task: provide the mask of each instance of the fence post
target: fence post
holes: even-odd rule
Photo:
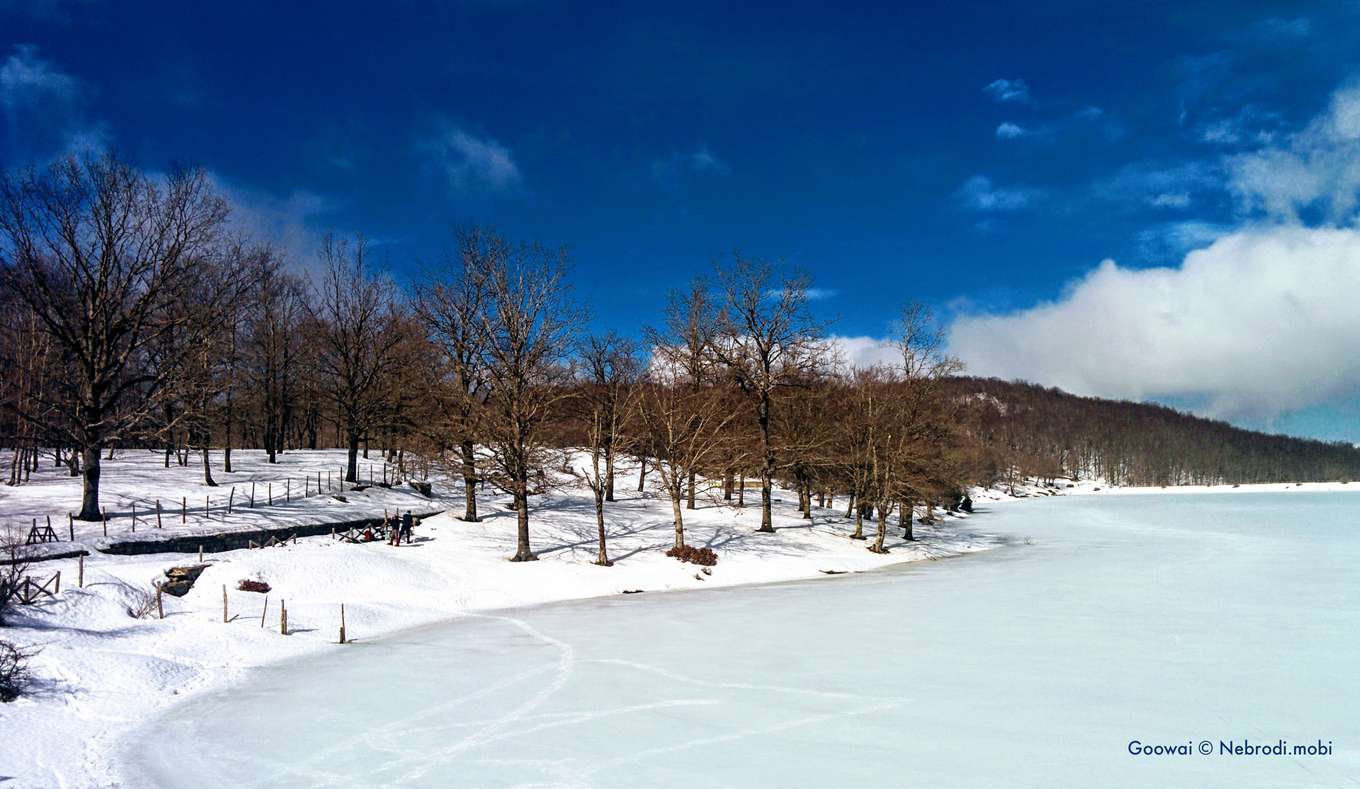
[[[267,613],[268,605],[268,595],[266,594],[264,601],[264,607],[262,611],[260,622],[260,627],[263,628],[265,624],[265,618]]]
[[[73,514],[68,512],[68,525],[69,535],[70,541],[74,542],[74,533],[73,518]]]
[[[267,491],[268,499],[267,501],[269,506],[272,506],[272,481],[267,484]]]
[[[158,619],[164,619],[162,596],[162,587],[159,581],[156,585],[156,598],[158,614]]]
[[[223,623],[228,623],[228,603],[227,588],[224,583],[222,587],[223,605]]]
[[[182,498],[182,505],[181,520],[182,524],[187,523],[187,495]]]
[[[84,556],[82,553],[78,558],[78,584],[79,588],[83,588],[84,566]]]
[[[288,503],[291,501],[291,478],[286,478],[285,483],[285,502]]]
[[[281,600],[280,634],[284,635],[288,635],[287,617],[286,600]]]
[[[250,508],[255,508],[255,483],[253,480],[251,483],[250,504]]]
[[[201,543],[198,547],[198,563],[201,564],[203,563],[203,547]]]
[[[135,532],[137,522],[137,518],[135,502],[132,502],[132,532],[136,533]]]
[[[161,511],[161,506],[160,501],[158,498],[156,501],[156,509],[157,527],[158,529],[162,528]]]
[[[346,642],[345,605],[341,603],[340,610],[340,617],[339,644],[345,644]]]
[[[58,570],[55,575],[55,586],[54,593],[59,595],[60,591],[61,572]]]
[[[234,486],[230,489],[229,498],[227,513],[229,516],[232,512],[232,508],[234,497]]]

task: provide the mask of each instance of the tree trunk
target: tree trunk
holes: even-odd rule
[[[598,533],[598,554],[596,564],[603,566],[612,566],[612,562],[608,558],[607,554],[605,520],[604,515],[604,497],[601,492],[597,491],[594,496]]]
[[[99,486],[101,471],[101,448],[97,443],[83,448],[82,507],[76,518],[85,521],[100,521],[102,517],[99,505]]]
[[[639,480],[637,490],[640,493],[645,491],[645,481],[647,470],[647,456],[643,455],[640,459],[640,467]]]
[[[208,437],[205,433],[201,446],[201,452],[204,481],[205,486],[213,487],[217,486],[211,471],[209,441]]]
[[[681,497],[682,493],[679,487],[680,483],[677,479],[673,485],[668,485],[672,505],[673,515],[673,520],[675,536],[674,547],[679,548],[684,548],[684,528],[681,504]]]
[[[614,452],[612,446],[606,448],[605,453],[605,465],[606,469],[605,490],[605,501],[610,502],[615,502],[614,485]]]
[[[904,499],[900,504],[900,524],[904,531],[904,539],[910,541],[914,541],[913,525],[913,507],[910,499]]]
[[[692,470],[688,473],[687,482],[687,487],[686,508],[691,510],[695,509],[696,481],[696,473]]]
[[[763,453],[761,472],[762,489],[761,494],[761,524],[757,532],[771,533],[775,531],[772,524],[772,480],[775,463],[774,455],[770,440],[770,406],[768,394],[763,392],[758,413]]]
[[[723,483],[723,497],[724,501],[732,501],[733,497],[734,479],[734,472],[730,469],[725,471]]]
[[[463,520],[470,522],[478,522],[476,495],[476,487],[477,483],[475,461],[474,446],[472,440],[464,440],[461,444],[460,449],[462,464],[462,472],[465,489],[465,512]]]
[[[859,540],[865,540],[863,533],[863,508],[855,508],[855,530],[850,539]],[[847,517],[849,516],[848,512]]]
[[[514,502],[517,514],[517,550],[511,561],[515,562],[532,561],[537,559],[530,549],[529,532],[529,520],[527,500],[527,476],[521,475],[521,479],[516,482],[517,489],[514,494]]]
[[[853,514],[856,496],[853,490],[848,495],[847,508],[845,516],[848,519]]]
[[[346,476],[345,481],[353,483],[358,483],[357,468],[357,463],[359,447],[359,436],[357,432],[351,432],[348,434],[347,463]]]
[[[884,546],[887,524],[887,507],[878,507],[878,514],[876,537],[873,544],[869,548],[870,551],[881,554],[889,552]]]
[[[744,470],[739,476],[738,497],[737,508],[744,508],[745,488],[746,488],[745,483],[746,478]]]

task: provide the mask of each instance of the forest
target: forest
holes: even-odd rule
[[[470,492],[484,485],[511,496],[518,515],[517,560],[533,560],[530,524],[533,497],[562,481],[564,447],[589,453],[588,472],[572,474],[595,493],[600,564],[608,564],[605,527],[618,458],[628,457],[670,501],[677,549],[685,549],[684,518],[699,494],[761,507],[761,531],[772,530],[770,501],[776,485],[796,492],[803,512],[840,501],[870,550],[880,550],[890,517],[910,532],[913,507],[955,506],[970,485],[1014,484],[1020,478],[1094,477],[1116,485],[1167,485],[1351,479],[1360,467],[1355,447],[1252,433],[1157,406],[1080,398],[1037,386],[964,377],[929,306],[907,303],[894,327],[894,362],[855,369],[838,356],[829,325],[809,310],[808,277],[777,263],[733,254],[657,302],[656,321],[631,335],[588,333],[589,308],[573,294],[568,249],[507,239],[488,227],[455,228],[440,261],[413,261],[412,287],[399,289],[363,237],[326,237],[314,267],[283,259],[267,242],[231,231],[229,202],[194,168],[153,176],[108,156],[6,174],[0,182],[0,368],[1,440],[14,449],[6,482],[21,486],[40,462],[65,466],[82,484],[81,520],[99,519],[101,459],[118,448],[156,448],[168,465],[200,465],[204,484],[215,485],[214,471],[230,473],[232,448],[261,448],[269,454],[337,446],[348,451],[348,480],[356,481],[358,457],[380,452],[400,469],[417,462],[441,468]],[[476,497],[468,495],[464,519],[477,520]]]

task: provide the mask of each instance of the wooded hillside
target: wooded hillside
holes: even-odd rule
[[[968,404],[965,411],[970,433],[982,444],[992,473],[998,475],[1099,477],[1117,485],[1167,485],[1334,481],[1360,479],[1360,449],[1345,443],[1332,443],[1250,431],[1157,405],[1077,396],[1033,384],[963,376],[948,379],[949,390]]]

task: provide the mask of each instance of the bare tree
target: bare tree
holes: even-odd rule
[[[386,379],[397,367],[399,345],[406,337],[397,318],[391,281],[369,269],[366,242],[361,237],[352,242],[327,236],[321,254],[326,267],[322,283],[309,309],[317,341],[317,368],[321,389],[331,401],[344,434],[347,450],[346,482],[358,482],[357,462],[360,443],[384,417]]]
[[[719,269],[722,303],[719,321],[720,333],[712,346],[715,357],[720,361],[753,410],[758,429],[761,454],[759,470],[761,478],[761,532],[774,532],[771,514],[772,483],[778,466],[772,424],[779,391],[817,378],[826,363],[826,348],[821,341],[824,327],[809,314],[807,292],[810,281],[803,275],[779,276],[770,263],[737,257],[727,267]]]
[[[448,377],[448,402],[443,410],[457,448],[465,494],[465,521],[478,521],[476,488],[479,483],[475,447],[478,434],[478,421],[487,392],[481,342],[484,335],[481,321],[489,272],[505,266],[510,254],[510,246],[495,233],[481,228],[471,228],[458,232],[458,254],[446,257],[442,269],[430,277],[430,284],[418,286],[417,309],[432,338],[444,352]]]
[[[477,340],[488,387],[484,423],[489,453],[483,458],[487,481],[512,495],[517,515],[517,549],[511,561],[535,561],[530,545],[528,500],[531,476],[544,476],[549,462],[543,429],[558,402],[570,392],[564,385],[571,375],[567,363],[577,326],[584,320],[584,313],[568,299],[565,278],[567,252],[528,244],[514,248],[506,258],[493,261],[482,274],[486,304],[479,314]]]
[[[186,329],[190,318],[179,306],[185,294],[197,287],[195,264],[210,255],[228,211],[226,203],[212,192],[202,171],[178,170],[155,180],[108,156],[95,161],[65,160],[41,172],[32,170],[0,179],[0,275],[2,283],[39,319],[67,373],[52,385],[49,404],[71,415],[60,423],[62,442],[79,450],[83,467],[82,520],[99,520],[100,451],[111,442],[133,435],[156,412],[173,376],[181,371],[178,362],[146,367],[142,358],[169,334]]]
[[[658,362],[666,366],[671,383],[697,390],[712,384],[716,362],[713,353],[718,318],[705,282],[696,276],[685,291],[673,290],[669,293],[665,316],[664,330],[644,329]],[[692,466],[687,471],[686,488],[686,509],[695,509],[696,481],[697,469]]]
[[[598,534],[598,551],[597,564],[608,566],[612,564],[607,555],[605,520],[605,502],[614,500],[613,491],[615,455],[624,438],[624,428],[638,393],[640,367],[633,342],[612,333],[587,337],[581,344],[579,355],[581,364],[581,393],[576,404],[579,415],[585,426],[590,455],[590,466],[582,476],[594,495]]]

